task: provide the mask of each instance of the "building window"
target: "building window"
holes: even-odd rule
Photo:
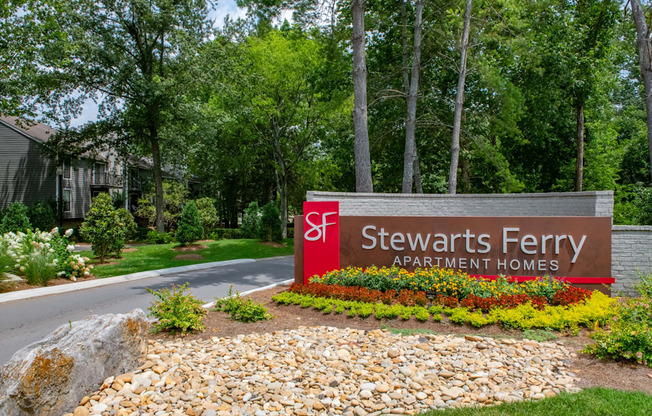
[[[97,185],[102,185],[107,184],[106,175],[106,165],[104,164],[99,163],[95,163],[94,168],[94,179],[93,183]]]
[[[67,162],[63,162],[63,178],[66,179],[71,179],[71,165],[70,161],[65,161]]]
[[[63,211],[66,212],[71,212],[71,205],[72,207],[71,200],[71,189],[64,189],[63,192]]]

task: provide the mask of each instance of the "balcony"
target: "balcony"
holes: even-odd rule
[[[91,177],[90,186],[94,189],[101,188],[105,188],[122,187],[122,179],[120,175],[109,173],[101,173],[91,172]]]

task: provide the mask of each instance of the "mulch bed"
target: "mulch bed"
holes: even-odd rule
[[[46,286],[32,285],[29,284],[24,281],[10,284],[0,285],[0,293],[5,293],[23,290],[33,289],[37,288],[55,286],[85,281],[94,280],[97,278],[91,275],[83,278],[77,278],[77,282],[74,282],[68,279],[61,278],[57,278],[49,281]]]
[[[312,308],[302,308],[296,305],[279,305],[271,301],[271,296],[286,290],[287,286],[253,293],[248,296],[256,302],[264,304],[275,318],[271,320],[252,323],[241,323],[230,319],[228,314],[221,312],[209,312],[204,321],[206,332],[187,335],[184,339],[209,339],[213,337],[232,337],[240,334],[259,333],[293,329],[303,326],[327,326],[373,330],[384,326],[395,329],[427,329],[442,334],[472,335],[508,338],[523,338],[523,332],[518,330],[508,330],[496,325],[478,328],[466,325],[458,325],[447,322],[445,317],[441,323],[431,322],[418,322],[413,318],[407,321],[401,319],[385,320],[380,321],[372,317],[364,319],[358,317],[350,318],[345,314],[337,315],[333,313],[327,315]],[[559,341],[563,342],[566,347],[577,354],[572,363],[573,368],[581,379],[576,385],[583,388],[594,387],[603,387],[634,391],[642,391],[652,395],[652,368],[634,364],[598,360],[591,356],[579,353],[585,344],[593,342],[583,333],[578,336],[559,337]],[[149,335],[150,339],[174,340],[174,337],[164,333]]]
[[[178,252],[189,252],[201,250],[208,248],[208,246],[204,244],[193,243],[185,246],[174,247],[172,250]]]
[[[181,254],[174,257],[174,260],[202,260],[205,258],[200,254]]]

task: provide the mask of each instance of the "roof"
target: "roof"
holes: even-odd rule
[[[4,124],[12,128],[22,134],[40,143],[44,143],[47,142],[51,135],[57,133],[57,130],[51,127],[41,123],[32,124],[33,122],[29,121],[27,122],[23,121],[19,124],[19,117],[6,116],[8,117],[0,117],[0,123]]]

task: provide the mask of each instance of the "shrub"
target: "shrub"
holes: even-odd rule
[[[544,342],[554,340],[558,338],[556,334],[552,330],[545,328],[547,329],[533,329],[535,330],[530,329],[523,331],[523,335],[525,339],[528,339],[540,342]]]
[[[645,298],[652,299],[652,274],[643,275],[638,269],[637,272],[641,281],[637,284],[633,286],[641,296]]]
[[[150,230],[147,234],[146,242],[149,244],[167,244],[171,243],[174,239],[174,235],[170,232],[164,233],[160,233],[154,230]]]
[[[154,326],[154,332],[166,331],[174,333],[180,333],[184,334],[188,332],[204,330],[203,319],[207,311],[202,306],[202,301],[196,298],[190,293],[186,295],[184,293],[190,283],[185,283],[183,286],[177,287],[173,284],[171,289],[167,288],[156,291],[147,288],[147,291],[155,296],[156,298],[148,309],[150,311],[149,315],[154,317],[159,321]]]
[[[17,232],[25,232],[32,227],[31,226],[28,216],[28,208],[20,202],[14,202],[8,208],[0,225],[0,233]]]
[[[42,202],[38,202],[30,207],[28,211],[29,219],[32,227],[43,231],[52,229],[55,225],[55,219],[54,212],[51,206]]]
[[[221,299],[217,299],[213,311],[221,311],[229,313],[232,320],[234,320],[246,323],[272,319],[273,317],[264,306],[264,305],[256,303],[250,298],[243,300],[238,292],[234,295],[232,293],[233,286],[231,286],[227,296]]]
[[[123,208],[121,208],[115,211],[118,219],[118,225],[120,232],[120,238],[113,241],[110,248],[110,252],[115,253],[116,257],[120,257],[121,252],[127,240],[131,240],[135,234],[137,226],[130,212]]]
[[[282,229],[280,215],[278,208],[275,202],[271,201],[262,208],[262,212],[259,235],[260,240],[267,242],[282,242]]]
[[[198,208],[204,230],[206,237],[213,230],[217,227],[219,223],[219,219],[216,207],[215,206],[215,200],[211,198],[205,197],[196,200],[195,202]]]
[[[255,202],[251,202],[245,210],[243,215],[241,227],[242,233],[243,238],[254,238],[258,237],[260,233],[261,220],[260,209],[257,201],[253,201]]]
[[[236,239],[243,238],[242,234],[240,229],[223,228],[219,228],[210,233],[210,238],[214,240],[231,239]]]
[[[133,241],[144,242],[147,240],[149,232],[152,230],[146,227],[138,227],[137,225],[135,233],[133,237]]]
[[[623,303],[617,304],[615,308],[615,314],[612,319],[609,330],[599,329],[588,336],[597,342],[586,346],[582,352],[592,354],[602,359],[609,358],[616,360],[631,360],[652,367],[652,298],[639,298],[637,299],[628,299]]]
[[[124,245],[122,228],[119,224],[119,219],[118,215],[113,207],[110,195],[106,193],[101,193],[94,198],[80,230],[81,234],[91,243],[93,252],[103,261],[111,252],[114,247],[119,243],[119,239]]]
[[[196,205],[193,201],[189,201],[184,208],[178,223],[178,228],[175,237],[178,243],[182,245],[186,245],[202,238],[204,233],[204,230],[202,224],[202,220]]]
[[[28,284],[45,286],[48,282],[56,277],[57,272],[57,268],[55,260],[56,256],[50,253],[34,253],[26,257],[25,265],[21,269],[22,274],[26,277],[25,278]]]

